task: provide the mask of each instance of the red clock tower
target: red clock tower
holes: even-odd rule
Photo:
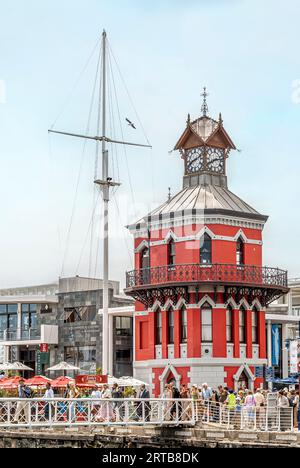
[[[136,299],[135,326],[135,349],[134,368],[135,376],[152,384],[152,394],[159,397],[166,382],[175,380],[177,384],[200,385],[205,382],[214,387],[221,384],[237,390],[242,383],[251,388],[261,385],[264,380],[255,378],[255,368],[267,365],[265,312],[268,304],[288,291],[287,271],[262,266],[262,233],[268,217],[261,214],[229,190],[227,185],[226,162],[230,152],[236,148],[224,127],[221,115],[217,121],[209,117],[206,99],[207,95],[205,90],[203,96],[202,116],[193,122],[189,117],[184,131],[175,147],[180,153],[184,163],[183,190],[134,225],[128,227],[134,236],[135,252],[135,271],[127,273],[126,293]]]

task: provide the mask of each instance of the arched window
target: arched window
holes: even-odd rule
[[[168,265],[170,266],[174,266],[176,263],[176,246],[174,241],[172,238],[168,244]]]
[[[244,242],[242,238],[240,236],[238,240],[237,239],[236,250],[236,259],[237,265],[244,265]]]
[[[204,343],[211,343],[212,341],[212,307],[207,303],[202,306],[201,311],[201,341]]]
[[[252,343],[254,344],[258,344],[258,330],[259,316],[259,312],[257,308],[258,307],[254,307],[252,311]]]
[[[203,265],[212,263],[212,241],[210,236],[206,233],[202,236],[200,246],[200,263]]]
[[[226,337],[227,343],[232,343],[233,341],[233,310],[230,304],[227,308],[226,315]]]
[[[161,309],[158,309],[156,312],[156,317],[155,315],[156,321],[156,332],[155,336],[156,340],[156,345],[161,345],[162,343],[162,314]]]
[[[141,253],[140,263],[142,271],[141,279],[143,284],[148,284],[151,282],[150,279],[150,269],[149,271],[150,263],[150,252],[149,248],[145,247]]]
[[[150,248],[146,247],[142,250],[141,255],[141,267],[142,269],[149,268],[150,264],[150,260],[149,249]]]
[[[240,309],[239,314],[239,335],[241,345],[246,343],[246,310],[243,305]]]
[[[174,344],[174,311],[171,307],[168,311],[168,344]]]
[[[181,309],[180,314],[180,323],[181,327],[180,333],[181,333],[180,337],[181,339],[181,343],[186,343],[187,341],[187,310],[185,306],[184,305]]]

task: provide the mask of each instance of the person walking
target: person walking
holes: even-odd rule
[[[91,394],[91,399],[93,400],[91,409],[91,413],[94,420],[97,420],[98,417],[100,417],[101,403],[102,393],[100,389],[96,384]]]
[[[278,395],[278,404],[280,420],[279,429],[281,431],[286,431],[290,429],[290,423],[289,425],[290,415],[290,405],[289,401],[285,392],[281,390]]]
[[[227,412],[228,410],[229,423],[234,423],[236,407],[236,395],[235,395],[233,390],[229,390],[229,393],[226,402]]]
[[[140,419],[143,419],[143,415],[144,416],[144,420],[145,422],[149,422],[150,418],[150,414],[151,408],[149,402],[145,401],[147,402],[140,401],[137,409],[137,413]],[[140,388],[139,397],[140,400],[149,400],[150,398],[150,393],[148,389],[147,391],[146,385],[142,384]]]
[[[206,421],[209,422],[210,420],[211,410],[210,405],[211,407],[210,403],[212,399],[213,393],[212,389],[209,387],[207,383],[205,383],[202,385],[201,394],[201,398],[204,404],[204,415],[203,417],[208,420]]]
[[[297,429],[298,427],[298,419],[299,401],[299,396],[294,389],[290,393],[289,404],[290,402],[290,407],[292,408],[293,412],[293,420],[294,428]]]
[[[163,403],[162,408],[162,417],[164,421],[170,421],[171,417],[172,403],[172,390],[169,384],[166,384],[164,388],[164,390],[161,396],[162,399],[167,400],[167,401]]]
[[[194,411],[196,418],[197,422],[198,421],[200,420],[199,415],[200,402],[199,401],[199,391],[197,385],[193,385],[191,389],[191,395],[192,403],[194,407]]]
[[[182,418],[181,417],[182,421],[184,421],[190,419],[191,413],[190,403],[188,402],[181,402]],[[183,400],[189,399],[190,397],[190,393],[188,388],[186,385],[182,385],[181,388],[180,394],[180,398]]]
[[[31,392],[30,388],[25,385],[25,381],[24,379],[20,379],[18,387],[18,395],[19,399],[22,399],[22,401],[18,401],[16,411],[14,418],[14,423],[19,423],[19,422],[22,412],[24,413],[25,423],[27,423],[30,421],[31,411],[30,404],[27,400],[32,397],[31,396]]]
[[[115,419],[112,404],[109,400],[113,399],[112,398],[112,394],[107,384],[105,384],[104,386],[103,384],[102,400],[106,400],[101,404],[100,418],[101,422],[108,421],[114,421]]]
[[[123,404],[121,401],[117,401],[113,403],[113,408],[115,413],[115,417],[117,421],[122,421],[123,417],[124,417]],[[124,395],[117,383],[113,383],[112,394],[112,399],[116,400],[120,400],[124,398]]]
[[[46,390],[44,396],[44,398],[46,401],[44,409],[44,412],[46,420],[49,421],[49,417],[52,418],[52,410],[51,412],[52,404],[47,400],[51,400],[54,399],[54,392],[52,388],[50,383],[48,382],[46,385]]]
[[[172,397],[173,401],[171,409],[171,416],[173,420],[177,418],[180,419],[182,408],[181,410],[181,406],[180,402],[177,402],[175,401],[180,399],[180,392],[177,387],[174,381],[172,382],[171,382],[170,386],[172,393]]]
[[[252,391],[248,389],[245,399],[244,406],[243,410],[246,423],[246,424],[249,430],[253,424],[254,420],[255,409],[256,403],[255,398]]]
[[[265,410],[265,398],[260,389],[257,389],[255,395],[254,395],[256,410],[256,424],[257,428],[261,429],[263,426],[266,413]]]
[[[78,398],[79,396],[79,391],[74,382],[69,383],[69,387],[67,393],[67,398],[71,400],[74,400]],[[76,411],[77,405],[76,407],[76,402],[71,402],[73,403],[69,403],[69,416],[71,419],[71,421],[74,421],[76,416]]]

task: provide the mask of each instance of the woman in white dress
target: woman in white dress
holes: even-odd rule
[[[115,417],[114,415],[112,402],[108,401],[112,399],[112,395],[108,385],[104,385],[103,388],[102,397],[102,401],[100,413],[100,420],[101,422],[108,421],[114,421]]]

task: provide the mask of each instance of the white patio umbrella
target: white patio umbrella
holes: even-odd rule
[[[69,364],[66,362],[62,362],[60,363],[47,369],[46,371],[54,372],[57,371],[81,371],[81,369],[80,368],[73,365]]]
[[[5,363],[1,365],[0,366],[0,370],[3,371],[31,371],[35,370],[19,362],[14,362],[16,363]]]
[[[149,386],[149,384],[140,380],[136,379],[132,377],[124,376],[126,377],[120,377],[122,378],[118,379],[118,385],[122,387],[139,387],[143,385],[148,386]]]

